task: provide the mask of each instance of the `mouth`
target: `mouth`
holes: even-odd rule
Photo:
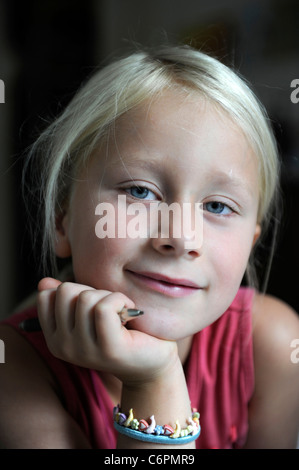
[[[159,273],[143,272],[136,272],[128,270],[126,271],[140,284],[149,288],[150,289],[168,296],[173,297],[185,297],[193,294],[198,291],[202,289],[202,288],[190,280],[186,279],[175,278],[171,278],[163,275]]]

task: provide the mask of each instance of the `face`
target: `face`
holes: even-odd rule
[[[145,315],[130,322],[130,326],[158,337],[176,340],[185,338],[210,324],[222,315],[234,299],[245,271],[252,246],[259,234],[259,227],[256,222],[258,206],[258,168],[257,161],[241,131],[224,115],[207,102],[169,94],[129,112],[118,120],[115,131],[106,147],[94,152],[88,167],[82,173],[74,185],[68,208],[57,232],[57,256],[63,256],[71,252],[76,282],[100,289],[122,292],[135,302],[136,307],[145,311]],[[192,208],[195,203],[202,203],[202,222],[203,238],[201,246],[186,248],[189,235],[183,229],[180,237],[175,230],[176,218],[171,221],[167,236],[159,231],[156,237],[146,236],[134,238],[126,230],[126,236],[117,237],[118,225],[122,231],[132,223],[133,215],[128,215],[128,207],[134,203],[141,203],[146,215],[161,201],[169,205],[175,202],[181,207],[188,202]],[[115,235],[100,239],[94,228],[101,218],[95,212],[99,203],[107,203],[111,209],[108,216],[115,221]]]

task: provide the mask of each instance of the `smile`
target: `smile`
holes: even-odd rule
[[[149,288],[155,291],[171,297],[185,297],[195,293],[202,288],[189,280],[183,279],[176,279],[167,277],[162,275],[158,273],[139,272],[135,272],[128,270],[127,272],[140,284]]]

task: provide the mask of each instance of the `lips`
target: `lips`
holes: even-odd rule
[[[127,271],[140,284],[165,295],[173,297],[184,297],[193,294],[202,288],[192,281],[187,279],[177,278],[173,278],[163,275],[159,273],[145,272],[141,272]]]

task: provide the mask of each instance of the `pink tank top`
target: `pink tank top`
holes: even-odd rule
[[[194,336],[191,351],[184,367],[192,407],[199,411],[202,430],[200,437],[196,442],[197,448],[210,449],[214,448],[225,449],[242,447],[246,441],[248,429],[248,404],[253,393],[254,383],[251,318],[251,310],[254,290],[241,287],[230,307],[218,320]],[[80,426],[93,448],[113,449],[116,445],[116,432],[113,427],[112,416],[113,404],[101,380],[101,374],[57,359],[49,352],[41,331],[27,332],[19,328],[19,324],[25,319],[37,316],[36,309],[32,308],[1,321],[13,327],[32,344],[54,374],[62,393],[65,408]]]

